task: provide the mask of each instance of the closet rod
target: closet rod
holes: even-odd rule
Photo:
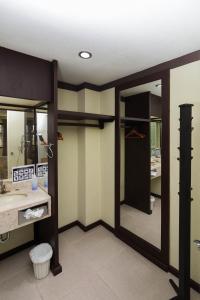
[[[66,122],[65,123],[61,122],[59,122],[58,125],[61,126],[69,126],[84,127],[93,127],[100,128],[100,125],[98,124],[81,123]]]

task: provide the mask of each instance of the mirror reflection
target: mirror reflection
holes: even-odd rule
[[[44,163],[48,162],[47,151],[47,147],[44,146],[47,144],[47,109],[45,108],[36,109],[32,107],[28,108],[23,108],[22,104],[19,106],[15,105],[11,106],[10,103],[6,106],[6,97],[4,97],[4,101],[3,105],[0,105],[0,179],[6,179],[11,178],[12,174],[12,168],[18,166],[33,164],[38,163]]]
[[[120,92],[121,130],[121,193],[120,197],[121,201],[120,210],[120,225],[136,235],[140,237],[160,249],[161,247],[161,159],[162,137],[162,84],[161,80],[152,82],[124,90]]]
[[[48,162],[47,149],[48,140],[47,125],[48,117],[45,107],[43,110],[41,109],[36,112],[36,116],[37,138],[37,153],[38,157],[37,158],[38,163],[46,163]]]

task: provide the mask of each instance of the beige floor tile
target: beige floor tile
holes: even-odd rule
[[[37,285],[38,289],[44,300],[54,300],[63,296],[68,293],[71,289],[76,287],[79,283],[81,281],[85,278],[89,278],[95,275],[93,271],[88,265],[88,261],[77,252],[76,249],[66,249],[65,254],[61,259],[61,263],[63,270],[63,272],[55,277],[51,274],[46,278],[40,281],[37,281]]]
[[[7,280],[11,277],[17,274],[22,270],[26,268],[31,265],[29,254],[30,249],[26,249],[26,250],[20,252],[5,259],[1,261],[0,262],[0,283],[1,283]]]
[[[132,250],[124,250],[118,257],[105,267],[98,271],[98,273],[101,277],[116,293],[121,300],[124,295],[126,300],[133,299],[138,299],[136,300],[145,299],[153,299],[153,297],[158,297],[154,299],[159,299],[159,296],[167,294],[163,296],[162,300],[168,299],[174,295],[173,290],[169,287],[168,282],[167,274],[160,269],[154,265],[146,261],[146,259],[141,256],[137,254]],[[161,288],[161,292],[156,296],[157,291],[160,291]]]
[[[100,276],[95,275],[94,276],[89,279],[91,280],[84,280],[80,282],[80,284],[73,289],[66,295],[60,299],[59,300],[110,300],[120,300],[115,294],[99,277]]]
[[[83,238],[85,234],[77,225],[69,230],[65,231],[60,234],[59,235],[59,242],[61,247],[63,246],[68,247],[72,245],[75,242]]]
[[[24,251],[5,260],[0,263],[0,300],[104,300],[167,300],[176,295],[167,280],[175,277],[163,271],[131,248],[124,244],[112,234],[100,226],[84,234],[78,227],[65,232],[60,236],[61,264],[63,268],[63,272],[55,277],[50,273],[48,277],[42,280],[35,280],[33,270],[29,260],[28,251]],[[191,290],[191,300],[200,300],[199,294]]]
[[[67,248],[68,249],[73,246],[74,243],[80,240],[85,237],[85,233],[77,226],[72,228],[71,229],[64,232],[59,235],[59,242],[60,256],[65,256],[65,252]]]
[[[94,230],[93,234],[87,235],[87,237],[73,244],[74,249],[82,256],[84,261],[92,268],[96,270],[104,266],[105,265],[116,256],[122,252],[127,246],[122,242],[118,239],[112,235],[109,234],[109,232],[105,234],[105,229],[99,228],[99,230]]]
[[[22,271],[19,271],[18,273],[11,277],[7,280],[0,284],[0,300],[42,300],[38,291],[35,282],[37,281],[33,278],[32,273],[32,269],[28,268],[27,268]]]

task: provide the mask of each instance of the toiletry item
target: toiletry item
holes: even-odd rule
[[[44,179],[44,187],[47,188],[48,188],[48,174],[49,173],[45,172]]]
[[[38,179],[35,174],[34,174],[32,178],[32,190],[37,190],[38,188]]]
[[[44,213],[44,209],[42,208],[39,208],[35,209],[27,209],[24,214],[24,218],[27,220],[38,218],[41,218]]]

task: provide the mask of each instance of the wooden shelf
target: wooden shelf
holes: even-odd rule
[[[150,119],[140,118],[126,117],[122,118],[121,119],[121,123],[126,124],[131,124],[137,122],[150,122]]]
[[[102,129],[104,128],[104,123],[114,121],[114,116],[97,114],[81,112],[67,111],[62,110],[58,110],[57,113],[58,119],[58,123],[59,125],[68,126],[83,126],[94,127],[98,127]],[[76,121],[83,121],[85,120],[96,121],[99,123],[97,124],[77,123],[61,122],[62,121],[69,121],[67,120]]]

